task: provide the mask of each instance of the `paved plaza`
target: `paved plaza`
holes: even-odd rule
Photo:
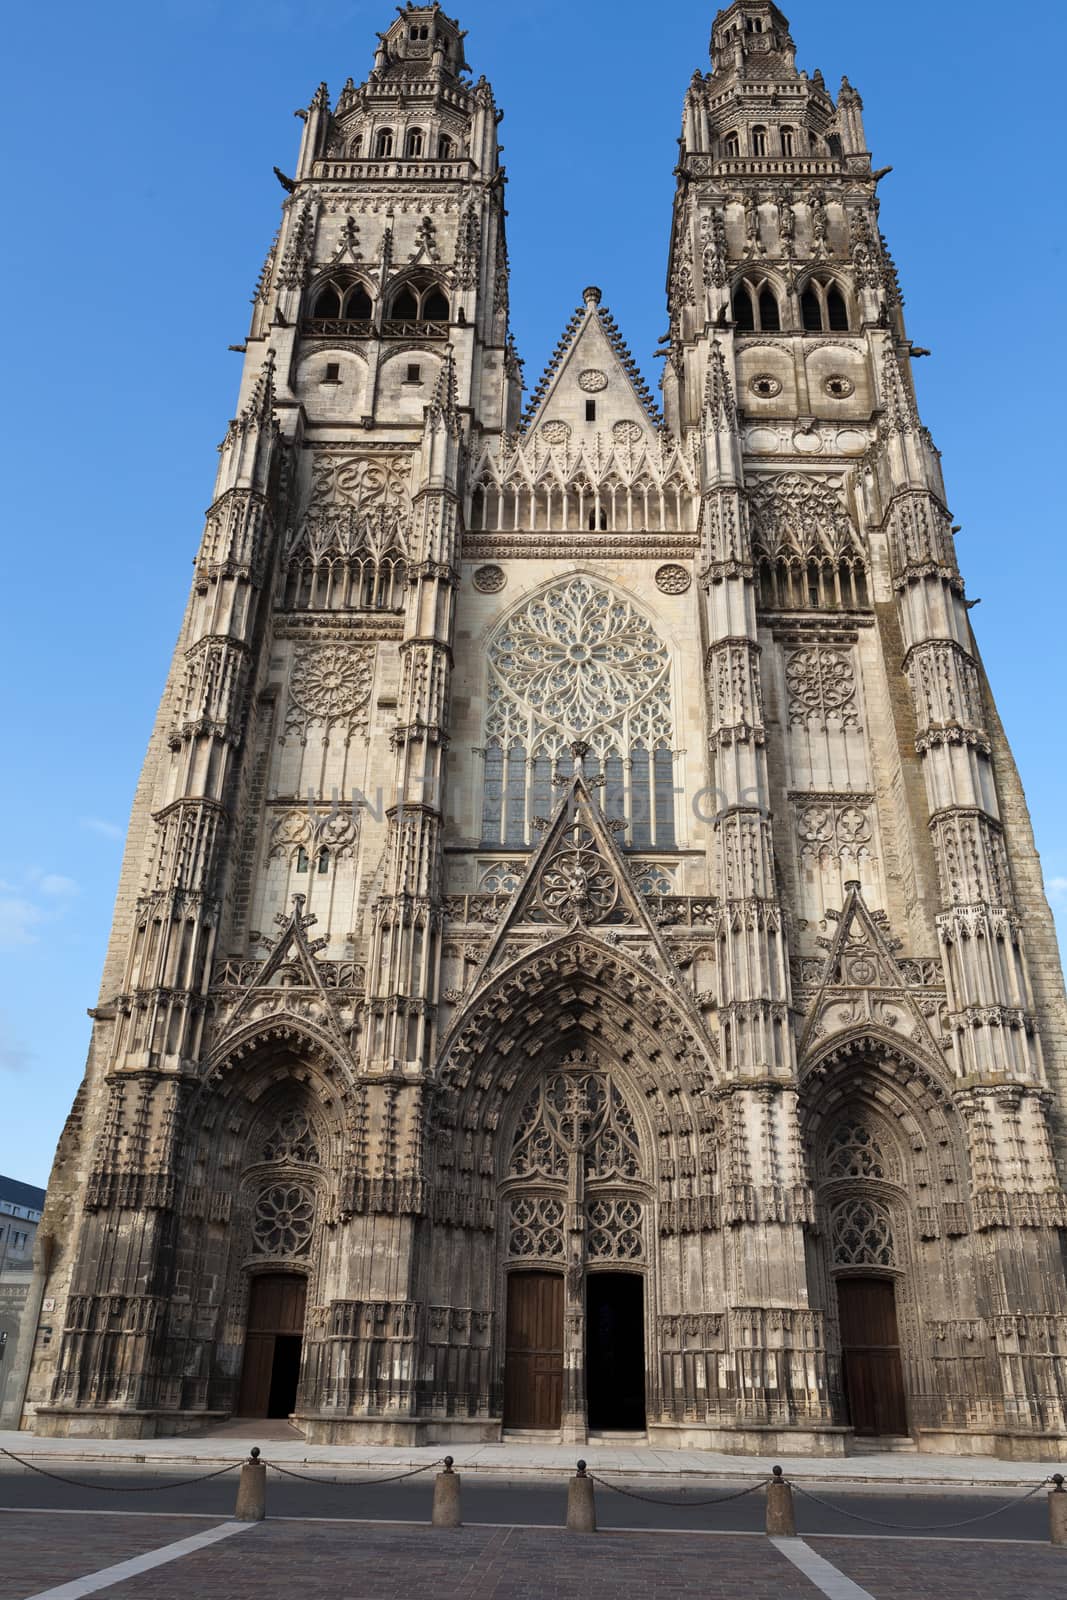
[[[207,1518],[60,1513],[17,1514],[0,1518],[0,1600],[74,1600],[91,1594],[131,1600],[286,1600],[296,1592],[305,1600],[397,1600],[424,1594],[436,1600],[652,1600],[701,1595],[702,1600],[865,1600],[1060,1600],[1067,1595],[1067,1550],[1015,1541],[958,1542],[816,1537],[775,1543],[762,1536],[609,1532],[587,1537],[549,1529],[477,1526],[442,1532],[428,1527],[286,1520],[244,1525]]]

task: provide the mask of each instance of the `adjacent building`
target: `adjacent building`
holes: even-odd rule
[[[0,1175],[0,1409],[9,1402],[14,1383],[15,1359],[32,1277],[34,1240],[47,1193],[41,1188]]]
[[[43,1292],[56,1333],[36,1354],[24,1422],[42,1432],[150,1436],[237,1415],[292,1415],[314,1441],[490,1440],[509,1429],[578,1441],[603,1430],[716,1449],[841,1453],[854,1435],[911,1436],[923,1449],[1056,1456],[1067,1438],[1067,1067],[1064,984],[1022,789],[977,651],[939,456],[919,415],[897,272],[883,236],[859,93],[798,69],[786,18],[769,0],[738,0],[714,19],[711,64],[686,86],[672,214],[661,388],[648,386],[598,288],[587,288],[530,395],[510,333],[505,188],[492,87],[467,71],[465,34],[438,6],[407,5],[378,38],[368,76],[316,94],[255,297],[237,413],[227,430],[184,623],[136,797],[86,1075],[56,1158],[43,1225],[56,1245]]]

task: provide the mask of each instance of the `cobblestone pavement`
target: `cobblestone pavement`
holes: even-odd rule
[[[151,1550],[217,1524],[218,1518],[91,1516],[48,1513],[20,1513],[0,1519],[0,1600],[17,1600]]]
[[[469,1527],[447,1532],[418,1526],[275,1520],[241,1530],[239,1534],[120,1581],[86,1585],[83,1592],[125,1600],[286,1600],[296,1592],[305,1600],[404,1600],[423,1595],[436,1600],[685,1600],[816,1600],[836,1590],[816,1586],[762,1536],[617,1533],[580,1536],[553,1529]],[[806,1542],[843,1577],[879,1600],[1067,1600],[1067,1549],[1016,1542],[923,1541],[813,1536]],[[0,1600],[23,1600],[220,1526],[217,1518],[14,1512],[0,1521]]]
[[[821,1556],[877,1600],[1067,1600],[1067,1548],[1012,1543],[937,1541],[917,1542],[900,1540],[839,1539],[823,1536],[807,1540]]]

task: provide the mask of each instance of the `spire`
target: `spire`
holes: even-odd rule
[[[426,409],[427,422],[432,425],[442,423],[454,433],[458,433],[460,424],[456,369],[453,346],[449,345],[446,350],[444,362],[437,380],[432,398]]]
[[[704,401],[704,416],[706,424],[711,430],[737,434],[737,413],[733,389],[721,343],[716,339],[711,345]]]

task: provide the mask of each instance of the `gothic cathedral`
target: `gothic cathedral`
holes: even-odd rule
[[[37,1271],[52,1338],[38,1338],[23,1423],[43,1433],[142,1437],[202,1429],[232,1416],[291,1416],[310,1440],[408,1443],[611,1433],[724,1450],[843,1454],[856,1436],[911,1437],[922,1450],[1056,1457],[1067,1439],[1067,1004],[1025,802],[975,645],[937,453],[917,411],[896,270],[882,235],[858,92],[798,70],[786,19],[770,0],[736,0],[714,20],[711,70],[687,85],[670,243],[661,411],[596,287],[588,287],[528,400],[509,326],[505,185],[491,85],[468,74],[463,31],[436,5],[408,5],[381,36],[366,81],[316,93],[254,303],[237,416],[227,429],[187,610],[135,803],[86,1075],[59,1146],[42,1230],[54,1240]]]

